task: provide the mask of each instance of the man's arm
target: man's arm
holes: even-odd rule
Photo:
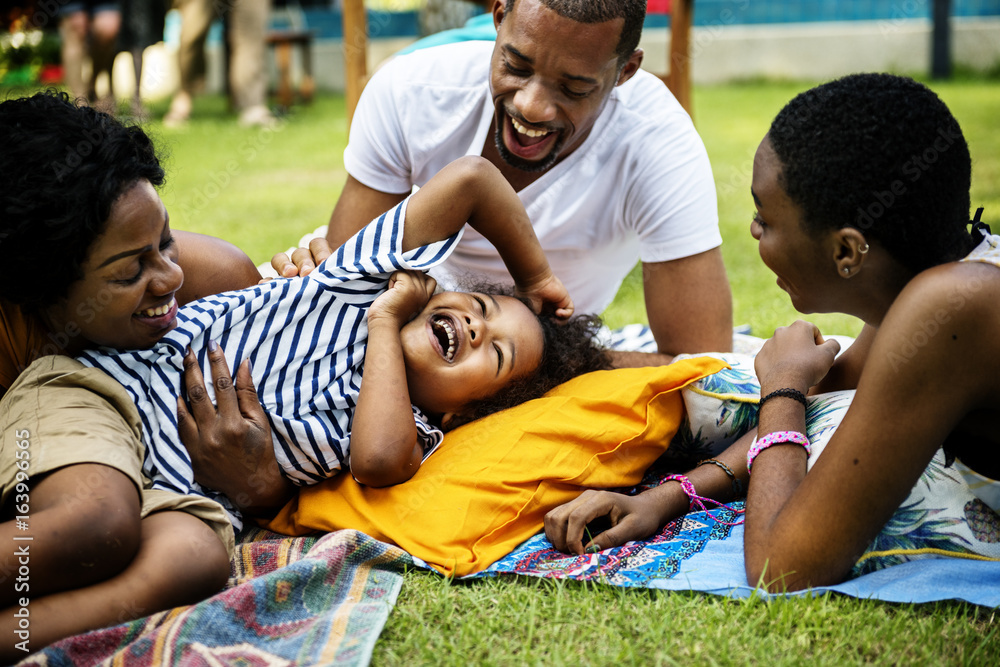
[[[284,252],[275,254],[271,260],[271,265],[280,277],[306,276],[338,248],[371,221],[403,200],[408,193],[395,194],[382,192],[364,185],[349,175],[330,219],[325,239],[313,239],[308,248],[299,248],[292,252],[290,256]]]
[[[387,193],[379,191],[362,184],[352,176],[348,175],[347,180],[331,216],[326,237],[332,250],[338,248],[371,221],[403,200],[410,193]]]
[[[261,277],[252,260],[241,250],[233,244],[218,238],[192,232],[174,230],[173,235],[178,245],[178,263],[184,273],[184,283],[177,295],[178,303],[182,305],[206,296],[256,285],[260,281]]]
[[[725,352],[731,350],[733,333],[732,295],[720,249],[715,249],[677,260],[643,264],[643,284],[648,320],[660,353],[666,355],[703,352]]]

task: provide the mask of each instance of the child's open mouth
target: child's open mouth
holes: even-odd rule
[[[447,362],[453,361],[456,350],[456,328],[452,320],[448,316],[442,315],[434,315],[431,319],[431,325],[432,331],[438,341],[443,356]]]

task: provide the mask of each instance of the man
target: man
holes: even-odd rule
[[[393,59],[370,79],[355,114],[345,158],[348,178],[330,221],[326,238],[336,248],[377,215],[393,206],[451,161],[467,154],[480,154],[497,166],[521,197],[555,273],[564,281],[581,312],[603,312],[638,259],[642,259],[647,315],[661,355],[620,355],[617,365],[665,364],[674,353],[730,349],[732,341],[731,294],[721,256],[715,189],[707,154],[688,116],[657,78],[639,69],[644,54],[637,48],[645,12],[645,0],[495,0],[492,6],[497,42],[469,42],[440,46]],[[456,253],[435,277],[448,286],[468,272],[508,282],[501,260],[483,239],[467,231]],[[306,253],[297,253],[298,270],[281,254],[271,262],[282,276],[312,267]]]

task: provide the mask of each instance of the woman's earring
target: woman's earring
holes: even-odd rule
[[[863,245],[859,247],[859,250],[860,254],[866,254],[870,249],[869,244],[865,243]]]
[[[843,270],[843,272],[845,275],[849,275],[850,273],[850,268],[848,267],[844,267]]]

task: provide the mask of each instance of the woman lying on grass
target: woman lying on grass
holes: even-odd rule
[[[839,343],[825,340],[814,325],[800,321],[778,330],[754,360],[762,397],[756,438],[744,437],[718,458],[749,486],[746,508],[745,556],[748,581],[780,591],[839,583],[907,495],[939,447],[991,482],[995,510],[1000,477],[1000,407],[1000,359],[989,353],[1000,335],[1000,239],[979,223],[969,231],[971,160],[960,126],[941,100],[925,86],[906,78],[880,74],[847,76],[798,95],[778,114],[755,155],[752,190],[756,211],[750,228],[762,257],[800,312],[842,312],[862,318],[866,325],[855,343],[835,361]],[[581,554],[585,548],[606,548],[644,537],[689,508],[680,482],[668,483],[634,497],[590,491],[546,517],[546,533],[557,548]],[[805,393],[857,388],[850,410],[812,469],[806,475]],[[705,465],[688,475],[698,494],[725,501],[732,497],[732,484],[722,466]],[[598,517],[608,517],[614,526],[583,544],[584,527]]]
[[[593,341],[593,320],[578,317],[559,327],[550,316],[536,316],[531,308],[552,310],[557,320],[569,320],[574,307],[560,282],[551,273],[519,200],[496,169],[478,157],[452,163],[416,194],[373,222],[308,277],[274,282],[197,301],[165,315],[173,318],[151,349],[132,351],[104,348],[69,357],[43,357],[25,369],[0,403],[4,512],[3,535],[14,535],[18,503],[31,501],[32,546],[31,651],[69,635],[200,599],[219,589],[227,579],[235,518],[194,483],[191,463],[178,432],[197,428],[180,399],[184,366],[200,365],[189,349],[205,350],[215,376],[228,378],[227,358],[240,363],[235,394],[229,381],[217,382],[220,415],[237,407],[259,426],[243,446],[258,453],[257,465],[280,470],[256,476],[250,505],[261,498],[282,499],[291,479],[300,484],[318,481],[346,467],[365,484],[384,485],[406,481],[442,438],[441,430],[487,411],[534,396],[580,372],[605,366],[604,353]],[[467,222],[498,246],[525,298],[448,292],[434,295],[434,283],[419,271],[445,259]],[[111,281],[132,280],[169,261],[157,235],[154,258],[131,254],[129,266],[111,271]],[[15,590],[4,586],[0,632],[13,633]],[[101,576],[71,577],[82,557],[102,560]],[[132,187],[147,204],[159,201],[147,179]],[[126,229],[149,231],[152,217],[130,218]],[[199,388],[201,373],[193,373],[187,386]],[[228,467],[222,476],[241,477],[242,470]],[[165,231],[165,214],[160,203],[157,220]],[[69,558],[60,546],[72,535]],[[16,467],[26,450],[31,465]]]

